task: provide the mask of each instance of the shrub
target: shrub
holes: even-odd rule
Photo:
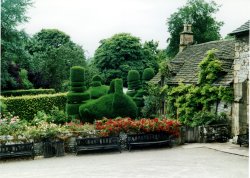
[[[89,93],[82,93],[72,92],[68,92],[67,97],[67,102],[71,104],[77,103],[81,103],[85,101],[85,100],[89,100],[90,98]]]
[[[83,92],[87,89],[86,88],[85,86],[80,86],[82,87],[72,87],[69,89],[73,92],[80,92],[78,93]]]
[[[130,117],[135,118],[137,115],[137,107],[134,101],[128,96],[124,94],[119,94],[115,93],[112,105],[113,103],[113,116],[116,117],[120,116],[121,117]]]
[[[108,93],[110,94],[115,92],[115,80],[117,79],[113,79],[110,83],[110,87]]]
[[[109,87],[104,85],[96,87],[90,87],[88,91],[86,91],[90,93],[90,98],[92,99],[96,99],[101,97],[102,96],[107,94],[109,89]]]
[[[28,74],[27,70],[23,69],[21,69],[21,71],[19,73],[20,78],[21,82],[21,85],[23,89],[29,89],[33,88],[33,84],[28,80]]]
[[[128,73],[128,78],[127,76],[128,84],[128,90],[136,90],[140,88],[141,87],[140,78],[139,72],[135,70],[130,70]]]
[[[71,87],[80,87],[84,86],[84,82],[70,82]]]
[[[30,95],[14,97],[4,97],[0,99],[7,105],[7,110],[10,112],[14,112],[16,116],[19,116],[21,120],[22,119],[31,120],[37,112],[42,110],[46,112],[49,112],[53,106],[57,106],[60,110],[64,110],[64,109],[66,102],[66,93],[57,93],[57,94],[37,95]]]
[[[1,94],[3,96],[16,96],[31,95],[46,94],[54,94],[55,92],[55,90],[53,89],[31,89],[27,90],[12,90],[2,91]]]
[[[97,81],[101,82],[102,85],[103,80],[99,75],[95,75],[92,79],[92,81]]]
[[[7,109],[7,108],[6,104],[2,101],[0,99],[0,113],[3,114],[1,113],[6,113]]]
[[[116,79],[115,82],[115,93],[118,94],[123,94],[123,83],[122,79]]]
[[[70,74],[70,78],[71,82],[84,82],[85,74],[85,69],[83,67],[79,66],[73,66],[72,68],[71,66]]]
[[[78,104],[71,104],[67,103],[66,106],[66,112],[68,116],[75,116],[79,115],[79,108],[81,104],[82,103]]]
[[[101,82],[99,81],[92,81],[91,86],[96,87],[101,86]]]
[[[147,68],[143,71],[142,80],[144,81],[148,81],[150,80],[154,77],[155,73],[154,75],[154,70],[151,68]]]
[[[88,101],[86,104],[82,104],[79,108],[79,112],[82,120],[85,122],[91,122],[91,123],[96,119],[100,119],[104,117],[113,117],[112,106],[113,98],[113,94],[109,94],[104,96],[103,96],[95,100]]]

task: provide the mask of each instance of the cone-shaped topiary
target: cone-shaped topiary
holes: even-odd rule
[[[128,90],[137,90],[141,87],[140,76],[139,72],[136,70],[130,70],[128,73],[127,79],[128,83]]]

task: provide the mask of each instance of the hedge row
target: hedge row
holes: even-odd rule
[[[2,91],[1,94],[3,96],[16,96],[31,95],[46,94],[52,94],[56,93],[54,89],[30,89],[28,90],[12,90]]]
[[[55,94],[51,94],[31,95],[22,96],[14,97],[2,97],[1,99],[7,106],[7,110],[10,112],[14,112],[15,115],[20,117],[20,119],[32,120],[34,116],[37,112],[42,110],[46,112],[47,113],[50,111],[53,106],[57,106],[60,110],[65,110],[65,105],[67,100],[66,95],[66,93],[57,93]]]

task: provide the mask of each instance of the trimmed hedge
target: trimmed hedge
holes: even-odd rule
[[[110,94],[115,92],[115,79],[113,79],[110,83],[110,87],[108,93]]]
[[[12,90],[2,91],[1,94],[3,96],[16,96],[31,95],[46,94],[52,94],[56,93],[54,89],[30,89],[28,90]]]
[[[115,82],[115,93],[118,94],[123,94],[123,83],[122,79],[116,79]]]
[[[71,66],[70,75],[70,79],[72,83],[75,82],[84,82],[85,76],[85,69],[83,67],[79,66],[73,66],[72,68]]]
[[[95,75],[92,79],[92,81],[98,81],[102,83],[103,79],[98,75]]]
[[[137,107],[136,105],[130,97],[123,94],[107,94],[109,95],[102,96],[102,97],[95,100],[88,101],[86,104],[82,104],[79,109],[80,117],[81,115],[81,120],[85,122],[89,122],[93,123],[95,119],[101,119],[104,117],[110,118],[114,118],[119,116],[123,117],[127,117],[136,118],[137,114]]]
[[[66,97],[66,93],[58,93],[54,94],[48,94],[34,95],[30,95],[14,97],[2,97],[1,99],[7,106],[7,110],[10,112],[14,112],[14,116],[15,115],[20,117],[20,119],[32,120],[34,116],[37,112],[42,110],[48,113],[54,105],[55,106],[59,108],[60,110],[64,110],[67,99]]]
[[[84,82],[70,82],[70,86],[73,87],[79,87],[84,86]]]
[[[68,92],[67,97],[67,102],[71,104],[76,103],[81,103],[85,101],[90,99],[90,97],[89,93],[85,92],[85,93],[72,92]]]
[[[128,81],[128,90],[136,90],[140,88],[141,88],[140,75],[138,71],[136,70],[130,70],[128,73],[127,79]]]
[[[86,91],[90,93],[90,97],[91,99],[95,99],[99,98],[104,95],[108,94],[109,87],[105,85],[101,85],[103,86],[94,87],[90,87],[88,91]]]
[[[70,91],[77,92],[83,92],[87,89],[86,88],[85,86],[80,86],[82,87],[72,87],[71,86]]]
[[[66,107],[66,111],[69,116],[75,115],[79,115],[75,113],[79,113],[79,108],[81,104],[68,104],[67,102]]]
[[[147,68],[143,71],[142,80],[145,81],[149,81],[150,80],[155,76],[154,71],[152,68]]]
[[[91,86],[96,87],[101,86],[102,85],[100,81],[92,81]]]

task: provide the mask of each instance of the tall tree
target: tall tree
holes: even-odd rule
[[[109,84],[112,79],[118,78],[122,78],[125,85],[127,84],[127,77],[128,71],[133,69],[138,70],[141,74],[144,68],[149,67],[154,67],[157,71],[157,64],[154,58],[150,56],[153,52],[152,48],[151,48],[146,45],[145,50],[140,42],[140,39],[131,35],[127,33],[114,34],[111,38],[105,39],[100,41],[100,45],[95,52],[94,59],[94,63],[96,66],[103,74],[107,84]]]
[[[25,48],[26,43],[29,39],[28,35],[23,31],[17,30],[17,26],[22,23],[27,22],[28,18],[25,14],[28,7],[32,5],[31,0],[1,0],[1,89],[15,89],[20,87],[20,81],[18,71],[21,67],[27,69],[29,68],[29,62],[31,57]]]
[[[69,71],[72,66],[77,65],[84,66],[86,65],[84,51],[81,46],[78,45],[71,41],[70,36],[61,31],[54,29],[44,29],[39,32],[33,36],[32,40],[28,47],[30,53],[33,57],[31,74],[32,78],[31,78],[35,85],[35,87],[54,88],[57,90],[60,90],[65,79],[66,81],[69,77]]]
[[[170,34],[170,38],[168,40],[169,44],[167,48],[167,53],[169,57],[173,57],[178,53],[179,49],[179,44],[180,34],[183,30],[183,24],[192,24],[192,29],[194,36],[194,42],[198,43],[202,43],[215,40],[220,40],[221,36],[219,32],[223,22],[217,20],[213,15],[219,11],[219,6],[213,1],[207,2],[204,0],[189,0],[183,7],[179,8],[177,12],[173,13],[167,20],[168,30]]]

